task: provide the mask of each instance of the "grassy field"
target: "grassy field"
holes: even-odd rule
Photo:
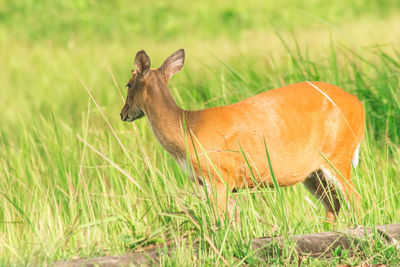
[[[344,206],[335,229],[344,229],[358,225],[372,226],[400,222],[400,2],[394,1],[330,1],[254,1],[250,3],[239,1],[155,1],[104,1],[64,0],[60,1],[4,0],[0,2],[0,157],[0,265],[44,265],[62,259],[122,254],[154,244],[173,243],[179,248],[172,255],[161,258],[160,266],[223,265],[222,257],[231,265],[265,265],[248,246],[252,238],[275,235],[285,236],[325,231],[323,207],[300,185],[281,189],[279,194],[273,189],[239,192],[242,215],[242,229],[235,232],[229,224],[215,230],[209,203],[197,197],[195,188],[186,175],[158,143],[145,119],[132,123],[122,123],[119,118],[135,53],[144,48],[152,59],[153,67],[158,67],[169,54],[182,47],[186,50],[185,68],[169,84],[177,103],[188,110],[229,104],[261,92],[295,82],[319,80],[335,84],[358,96],[366,109],[366,135],[361,148],[361,164],[352,176],[361,198],[361,209],[358,218]],[[349,256],[346,251],[338,251],[336,257],[328,261],[321,259],[303,259],[303,265],[327,266],[340,264],[383,263],[394,266],[400,265],[400,253],[390,246],[376,243],[365,248],[359,255]],[[278,257],[266,259],[268,264],[297,266],[298,258],[289,245]],[[210,237],[218,252],[211,249],[206,237]],[[200,245],[198,254],[193,253],[192,244]],[[184,211],[188,211],[201,228],[195,224]],[[132,180],[140,184],[141,191]]]

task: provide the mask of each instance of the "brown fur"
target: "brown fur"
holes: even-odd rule
[[[221,214],[226,211],[227,199],[226,190],[234,190],[245,187],[253,187],[260,183],[272,185],[272,179],[266,151],[267,146],[275,178],[280,186],[288,186],[305,181],[307,188],[323,201],[327,212],[327,218],[334,218],[340,206],[336,203],[327,204],[326,199],[315,179],[315,173],[322,169],[328,169],[336,178],[342,187],[344,195],[351,203],[358,203],[359,197],[353,188],[350,178],[351,160],[355,151],[363,136],[364,128],[364,109],[356,97],[331,84],[320,82],[310,82],[324,92],[335,104],[310,84],[305,82],[293,84],[265,92],[228,106],[210,108],[197,111],[188,111],[180,109],[176,104],[168,88],[169,78],[183,67],[184,50],[178,50],[166,60],[160,69],[149,69],[150,60],[144,51],[139,51],[135,61],[136,70],[128,84],[129,88],[127,99],[121,114],[123,120],[132,121],[145,115],[148,119],[154,133],[161,144],[176,160],[185,160],[187,149],[196,176],[205,179],[206,183],[217,188],[217,203]],[[257,179],[252,179],[252,172]]]

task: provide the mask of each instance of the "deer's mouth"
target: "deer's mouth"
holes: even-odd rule
[[[145,116],[144,112],[140,109],[137,109],[132,119],[132,121],[139,119]]]
[[[123,121],[132,122],[145,116],[144,112],[141,110],[139,109],[138,108],[132,116],[131,115],[126,113],[127,114],[121,114],[121,120]]]

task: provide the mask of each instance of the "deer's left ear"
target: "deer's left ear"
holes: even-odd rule
[[[164,62],[160,68],[168,80],[176,73],[181,70],[184,64],[185,54],[184,49],[180,49],[167,58]]]
[[[135,63],[136,73],[142,76],[146,75],[150,69],[150,65],[151,65],[149,56],[148,56],[144,50],[141,50],[137,52],[135,59]]]

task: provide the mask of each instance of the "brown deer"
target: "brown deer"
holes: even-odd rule
[[[127,85],[129,89],[125,104],[120,115],[122,120],[131,122],[146,115],[155,136],[164,148],[182,165],[189,163],[193,171],[194,178],[204,182],[207,189],[214,188],[216,193],[215,202],[221,217],[226,212],[230,213],[231,194],[227,194],[228,190],[234,190],[261,185],[273,185],[274,178],[278,186],[288,186],[303,182],[307,189],[322,202],[326,210],[326,221],[334,221],[340,209],[340,195],[357,210],[359,197],[353,186],[350,176],[352,161],[355,167],[358,162],[359,147],[364,131],[364,109],[356,97],[333,85],[321,82],[303,82],[289,85],[259,94],[231,105],[192,111],[180,109],[174,100],[168,87],[168,82],[173,75],[182,69],[185,57],[184,49],[174,52],[158,69],[150,69],[150,59],[143,49],[136,54],[135,69]]]

